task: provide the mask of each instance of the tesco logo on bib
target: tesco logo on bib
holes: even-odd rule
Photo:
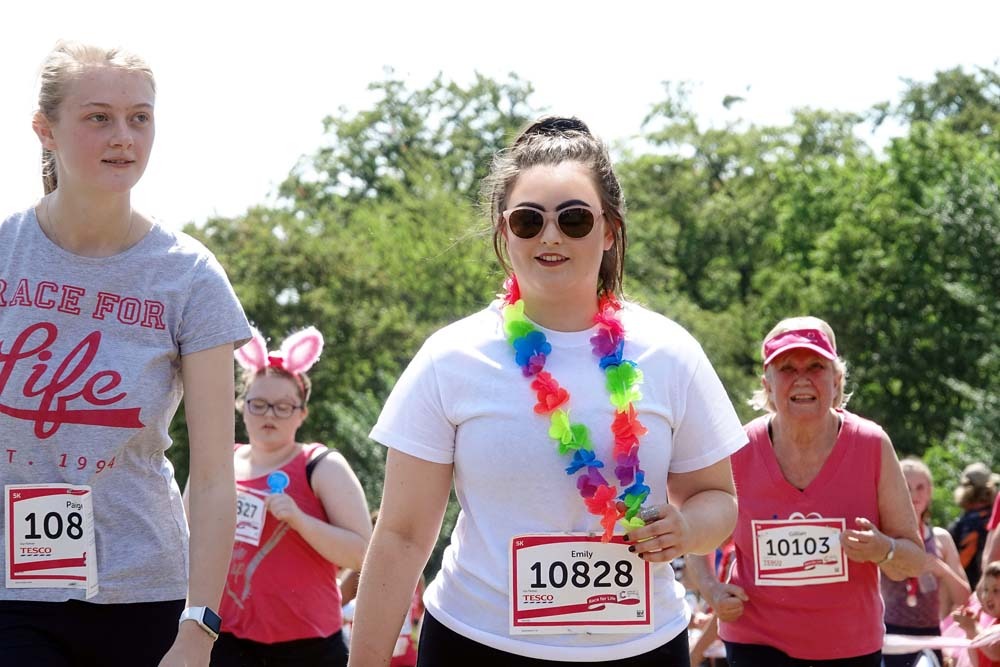
[[[48,555],[52,553],[52,547],[21,547],[20,550],[22,555]]]
[[[541,603],[554,602],[554,596],[551,594],[523,594],[523,602],[536,603]]]

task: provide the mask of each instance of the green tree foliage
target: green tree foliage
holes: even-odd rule
[[[313,323],[325,334],[325,353],[310,375],[314,384],[309,416],[299,434],[301,439],[322,441],[341,450],[357,472],[373,509],[379,504],[385,451],[366,437],[397,375],[432,330],[484,307],[502,282],[483,225],[479,224],[474,192],[490,157],[529,117],[525,102],[531,88],[514,77],[505,84],[478,77],[468,88],[436,81],[424,90],[409,91],[402,81],[390,78],[371,87],[380,96],[370,110],[326,119],[326,144],[294,170],[282,187],[283,204],[275,208],[253,208],[241,217],[212,219],[202,228],[188,230],[206,242],[225,266],[250,320],[269,338],[273,350],[289,332]],[[186,450],[175,447],[175,465],[186,474]],[[238,438],[246,438],[238,419]],[[458,511],[451,509],[447,518],[452,522]]]
[[[688,106],[686,85],[670,85],[641,128],[641,144],[617,156],[629,208],[626,290],[631,297],[681,322],[701,341],[744,420],[753,416],[744,401],[759,384],[761,338],[779,318],[809,313],[830,321],[851,368],[851,409],[884,425],[901,453],[925,453],[938,481],[940,522],[950,517],[950,492],[963,466],[977,459],[993,464],[993,444],[1000,431],[1000,363],[997,298],[1000,290],[1000,157],[994,131],[1000,118],[1000,91],[996,72],[951,70],[925,84],[909,82],[899,101],[861,113],[799,109],[787,126],[764,127],[737,120],[721,127],[704,127]],[[321,440],[343,451],[361,478],[373,508],[381,496],[384,450],[366,437],[396,377],[430,331],[481,308],[498,289],[500,276],[477,210],[478,184],[492,156],[535,111],[529,104],[531,86],[512,75],[505,83],[479,77],[466,87],[439,79],[416,91],[391,73],[371,87],[375,100],[369,109],[329,116],[323,145],[291,170],[276,207],[256,207],[233,219],[216,218],[192,232],[211,246],[227,269],[249,316],[275,345],[291,330],[313,323],[326,335],[326,349],[313,374],[314,394],[301,438]],[[903,129],[883,150],[870,146],[871,131],[890,114]],[[186,447],[170,450],[182,480],[186,475]],[[442,533],[447,537],[458,508],[452,504]],[[183,444],[182,421],[172,431]],[[427,570],[436,569],[440,546]]]

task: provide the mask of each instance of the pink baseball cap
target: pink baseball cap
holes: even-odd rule
[[[763,347],[764,355],[763,363],[765,367],[781,354],[794,349],[808,349],[829,360],[833,361],[837,359],[837,353],[832,343],[825,333],[819,329],[812,328],[808,329],[801,329],[784,332],[765,342]]]

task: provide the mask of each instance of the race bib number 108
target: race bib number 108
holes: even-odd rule
[[[5,485],[5,536],[6,584],[7,588],[69,588],[85,590],[87,600],[98,593],[97,567],[91,487],[60,484],[42,484],[38,485]]]

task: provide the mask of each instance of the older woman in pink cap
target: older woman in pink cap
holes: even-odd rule
[[[717,582],[703,558],[690,558],[701,589],[717,612],[730,667],[804,665],[879,667],[883,640],[883,605],[879,589],[879,570],[894,581],[918,575],[925,559],[905,481],[889,436],[876,424],[844,410],[847,367],[837,353],[834,332],[826,322],[811,316],[782,320],[766,335],[762,347],[763,367],[762,386],[750,403],[767,413],[744,426],[751,442],[731,457],[739,507],[734,565],[728,582]]]

